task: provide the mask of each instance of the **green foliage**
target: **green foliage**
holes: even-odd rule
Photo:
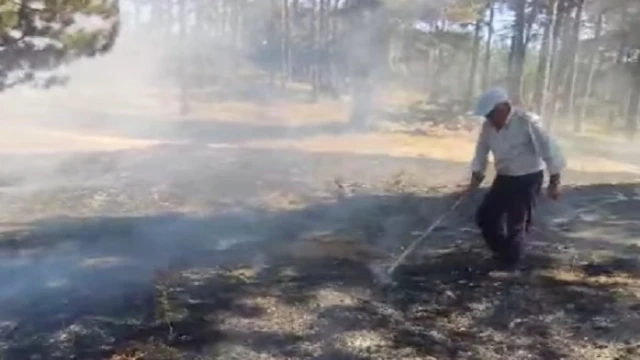
[[[444,15],[447,20],[453,23],[473,23],[479,18],[480,14],[480,10],[485,7],[485,1],[473,0],[458,0],[444,10]]]
[[[18,4],[13,2],[9,2],[5,1],[0,7],[0,31],[4,34],[6,30],[17,26],[19,18],[17,14],[18,8]]]
[[[2,64],[0,71],[0,90],[32,80],[37,70],[51,70],[62,64],[84,56],[92,56],[111,50],[119,31],[119,9],[117,0],[2,0],[0,4],[0,60]]]

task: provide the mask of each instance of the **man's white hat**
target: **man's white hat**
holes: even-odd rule
[[[479,97],[474,114],[474,115],[483,117],[490,113],[494,109],[496,105],[507,102],[509,102],[509,97],[507,93],[504,89],[500,88],[493,88],[488,90]]]

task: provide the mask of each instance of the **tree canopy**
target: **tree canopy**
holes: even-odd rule
[[[469,104],[481,89],[495,85],[506,86],[515,101],[540,113],[550,128],[555,118],[572,119],[577,131],[586,115],[601,116],[612,129],[620,126],[628,135],[636,132],[640,102],[640,0],[130,0],[125,3],[134,33],[144,34],[146,41],[166,55],[159,78],[179,84],[184,109],[188,108],[188,90],[233,83],[249,68],[265,74],[270,86],[286,87],[288,83],[309,84],[311,99],[326,96],[350,96],[353,100],[370,93],[372,86],[384,79],[416,87],[428,98],[445,97]],[[101,53],[111,47],[118,31],[117,3],[105,0],[13,0],[0,7],[2,38],[2,87],[32,78],[33,70],[52,68],[81,56]],[[81,23],[102,24],[82,31]]]
[[[0,91],[19,84],[35,80],[38,71],[51,71],[75,59],[86,56],[94,56],[110,50],[114,44],[119,30],[119,8],[117,0],[0,0]]]

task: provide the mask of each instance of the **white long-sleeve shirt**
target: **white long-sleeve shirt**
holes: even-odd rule
[[[513,109],[505,126],[499,131],[487,121],[483,123],[476,146],[475,155],[471,165],[472,171],[484,174],[487,168],[489,151],[493,154],[496,171],[499,175],[518,176],[532,173],[542,170],[546,167],[550,174],[559,174],[566,166],[566,161],[558,145],[543,128],[538,120],[531,115],[520,109]]]

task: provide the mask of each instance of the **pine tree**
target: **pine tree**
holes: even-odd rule
[[[95,56],[109,51],[113,46],[119,31],[119,9],[117,1],[109,0],[97,0],[90,2],[78,0],[70,1],[48,1],[19,0],[2,3],[0,7],[0,78],[0,91],[22,83],[35,81],[39,70],[54,70],[63,64],[85,56]],[[49,85],[61,78],[54,74],[49,76],[45,85]]]

